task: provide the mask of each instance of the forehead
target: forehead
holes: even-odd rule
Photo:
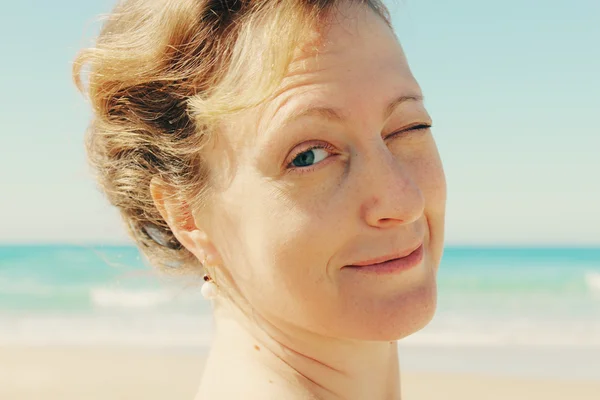
[[[387,23],[366,7],[353,6],[332,16],[330,22],[325,29],[306,40],[303,46],[297,50],[286,75],[276,90],[264,103],[243,115],[243,131],[250,131],[238,138],[249,144],[245,139],[255,140],[256,136],[274,129],[291,116],[309,108],[337,109],[347,113],[352,113],[353,109],[363,104],[367,107],[375,108],[379,103],[387,105],[395,98],[402,96],[420,96],[420,90],[411,73],[401,47]]]

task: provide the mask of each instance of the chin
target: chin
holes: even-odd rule
[[[435,314],[437,306],[437,290],[435,284],[431,285],[427,285],[402,297],[402,303],[395,308],[385,313],[387,317],[381,319],[381,329],[375,330],[372,340],[400,340],[419,331],[429,324]]]
[[[356,340],[375,341],[392,341],[399,340],[423,329],[434,317],[437,304],[437,290],[435,278],[433,277],[417,287],[394,296],[393,298],[374,300],[366,307],[362,307],[347,314],[349,317],[343,325],[341,336]]]

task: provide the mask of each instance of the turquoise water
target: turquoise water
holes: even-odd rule
[[[61,344],[111,343],[160,345],[207,345],[211,336],[210,308],[198,293],[202,282],[188,278],[166,278],[145,264],[134,247],[81,246],[0,246],[0,343]],[[438,311],[430,325],[402,342],[408,346],[481,346],[494,347],[512,345],[539,346],[561,346],[600,349],[600,248],[483,248],[451,247],[446,249],[440,269],[438,283]]]
[[[92,312],[106,306],[114,308],[152,308],[161,304],[170,303],[171,299],[163,299],[160,295],[169,283],[166,278],[144,263],[136,247],[28,246],[15,246],[13,247],[0,247],[0,312],[43,313],[63,313],[68,314]]]

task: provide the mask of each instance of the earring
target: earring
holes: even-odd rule
[[[205,282],[204,283],[201,288],[201,292],[204,298],[208,299],[209,300],[216,298],[218,293],[218,289],[217,286],[212,279],[208,274],[205,274],[203,278]]]

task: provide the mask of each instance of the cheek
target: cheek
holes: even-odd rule
[[[262,238],[262,250],[260,258],[263,262],[265,277],[273,284],[272,288],[273,294],[281,295],[297,306],[310,306],[316,299],[328,296],[328,262],[331,256],[331,249],[335,247],[335,240],[336,236],[331,234],[331,224],[322,218],[321,210],[317,208],[309,210],[299,208],[289,204],[284,206],[277,202],[271,202],[269,209],[273,223],[270,230],[264,225],[260,230],[259,234]],[[295,312],[299,312],[298,307],[293,307]]]
[[[418,170],[416,174],[418,180],[426,202],[426,212],[433,213],[443,217],[445,210],[447,192],[445,175],[440,157],[435,144],[432,144],[425,153],[421,159]]]
[[[411,173],[414,179],[417,183],[423,195],[425,202],[425,208],[424,212],[429,232],[429,245],[432,258],[432,263],[437,267],[440,261],[443,250],[445,223],[446,198],[447,194],[446,181],[442,163],[434,141],[431,139],[421,153],[419,157],[415,158],[411,164]]]
[[[323,301],[334,296],[333,286],[329,282],[327,266],[335,236],[330,231],[331,223],[324,221],[326,213],[319,205],[324,202],[315,202],[303,204],[291,201],[281,191],[275,190],[271,184],[256,180],[246,179],[238,191],[231,191],[222,203],[227,228],[220,237],[235,285],[242,295],[251,305],[262,313],[284,319],[290,316],[303,319],[313,315]]]
[[[429,133],[428,135],[415,140],[415,143],[409,143],[408,145],[402,146],[397,150],[399,159],[406,169],[421,191],[425,200],[426,212],[441,212],[445,209],[446,195],[446,181],[443,167],[437,147],[432,135]]]

